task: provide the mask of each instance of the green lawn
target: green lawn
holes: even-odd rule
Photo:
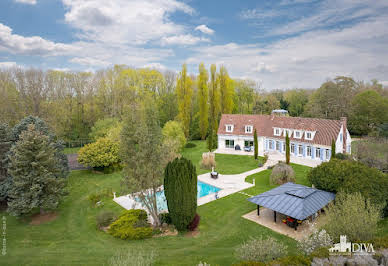
[[[253,156],[245,155],[236,155],[220,154],[216,154],[216,171],[222,174],[237,174],[254,169],[258,167],[258,161],[254,160]],[[207,152],[206,143],[205,141],[191,141],[191,143],[195,143],[196,147],[190,148],[185,148],[181,155],[193,162],[197,169],[197,174],[201,174],[209,172],[209,170],[199,168],[202,157],[202,153]],[[262,162],[262,157],[258,159]]]
[[[80,149],[80,147],[75,147],[73,148],[65,148],[64,151],[65,154],[74,154],[78,153],[78,152]]]

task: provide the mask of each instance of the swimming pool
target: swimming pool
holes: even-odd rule
[[[197,198],[198,198],[209,195],[210,194],[215,193],[220,190],[220,188],[198,181],[197,184]],[[161,191],[156,193],[156,197],[158,209],[159,211],[163,211],[168,209],[167,204],[166,198],[164,192],[165,191]]]

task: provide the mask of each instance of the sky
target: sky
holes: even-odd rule
[[[194,74],[198,73],[198,65],[202,62],[209,68],[210,64],[225,65],[231,78],[247,78],[257,81],[264,89],[317,88],[328,79],[341,75],[351,76],[355,79],[368,81],[374,78],[388,86],[388,0],[281,0],[277,1],[185,0],[138,0],[0,0],[0,68],[13,67],[52,69],[67,71],[94,71],[121,63],[133,67],[146,67],[166,70],[179,71],[183,63],[187,64],[189,72]]]

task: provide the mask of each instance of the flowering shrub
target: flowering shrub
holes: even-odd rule
[[[333,241],[329,234],[324,230],[315,230],[311,235],[301,240],[298,244],[299,249],[301,249],[304,253],[309,255],[310,254],[316,249],[322,247],[329,247],[333,245]]]
[[[243,244],[236,249],[236,254],[239,259],[245,261],[264,262],[271,261],[278,258],[285,256],[287,254],[287,250],[285,245],[271,237],[267,239],[260,238],[252,239]]]

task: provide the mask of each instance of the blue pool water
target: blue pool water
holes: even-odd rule
[[[197,198],[199,198],[216,192],[220,190],[220,188],[215,187],[211,185],[198,181],[197,186]],[[167,204],[166,198],[164,192],[165,191],[161,191],[156,193],[157,204],[159,212],[160,211],[166,210],[168,209]]]

